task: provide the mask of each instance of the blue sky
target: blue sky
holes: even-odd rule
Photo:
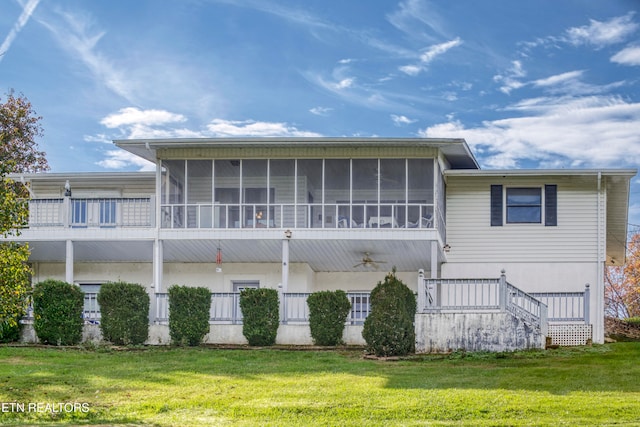
[[[145,169],[149,165],[113,147],[112,139],[158,137],[311,136],[412,137],[465,137],[483,168],[638,168],[640,164],[640,5],[636,0],[515,2],[511,0],[434,2],[422,0],[387,1],[165,0],[111,0],[107,2],[74,0],[1,0],[0,11],[0,96],[12,89],[27,96],[43,119],[44,135],[39,142],[54,172]],[[630,223],[640,225],[640,177],[632,180]]]

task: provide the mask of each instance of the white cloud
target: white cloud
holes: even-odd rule
[[[508,95],[513,90],[523,87],[526,84],[519,80],[527,75],[522,65],[522,62],[518,60],[513,60],[511,66],[504,75],[497,75],[493,77],[494,81],[502,84],[499,90]]]
[[[636,66],[640,65],[640,46],[630,46],[623,49],[611,57],[611,61],[619,64],[626,65]]]
[[[419,74],[422,70],[422,67],[421,67],[417,65],[407,65],[399,67],[399,70],[411,76],[415,76]]]
[[[321,135],[314,132],[300,130],[293,126],[288,125],[287,123],[273,122],[264,122],[248,120],[244,121],[234,121],[219,119],[215,119],[207,126],[207,130],[210,136],[219,137],[300,137],[316,137]]]
[[[411,124],[416,122],[416,120],[409,119],[409,118],[403,115],[399,115],[391,114],[391,118],[395,125],[398,126],[404,125]]]
[[[513,109],[526,115],[484,122],[479,126],[467,128],[458,120],[437,124],[420,131],[420,135],[427,137],[464,137],[487,166],[497,168],[513,168],[529,161],[538,162],[541,167],[593,167],[632,165],[640,156],[640,103],[628,103],[616,97],[593,96],[580,98],[541,98],[525,101],[513,106]]]
[[[333,109],[331,108],[317,106],[319,107],[314,107],[309,110],[312,114],[320,116],[328,116],[329,114]]]
[[[29,0],[23,8],[23,10],[18,19],[3,42],[0,46],[0,62],[8,51],[13,43],[18,34],[27,23],[34,12],[40,1],[41,0]]]
[[[110,90],[128,101],[133,103],[133,90],[124,72],[96,48],[106,32],[93,29],[93,23],[90,17],[77,13],[57,10],[57,14],[61,17],[63,22],[56,22],[52,19],[48,21],[38,21],[53,33],[61,47],[69,52],[73,58],[78,60],[86,66],[95,79]]]
[[[411,76],[414,76],[425,70],[427,66],[439,56],[445,53],[451,49],[462,44],[461,38],[456,38],[456,39],[446,42],[430,46],[419,56],[420,64],[411,64],[399,67],[399,70]]]
[[[356,78],[345,78],[336,83],[333,84],[334,88],[339,90],[348,88],[353,86],[355,79]]]
[[[151,110],[143,110],[133,107],[128,107],[119,110],[117,113],[111,114],[100,121],[101,124],[109,128],[116,128],[124,126],[137,125],[144,125],[148,126],[157,125],[162,125],[170,123],[183,122],[187,120],[183,115],[173,113],[163,110],[149,109]]]
[[[155,164],[141,158],[124,150],[119,149],[115,150],[110,150],[105,153],[106,159],[96,162],[96,164],[107,169],[115,169],[117,170],[132,167],[136,167],[140,170],[147,171],[151,171],[155,170]]]
[[[552,76],[543,79],[539,79],[534,81],[534,85],[541,87],[553,86],[564,83],[569,80],[574,80],[582,76],[583,71],[578,70],[576,71],[572,71]]]
[[[590,20],[590,24],[585,26],[569,28],[566,32],[568,42],[574,45],[588,44],[600,47],[622,42],[638,29],[638,24],[633,21],[634,11],[623,16],[615,17],[607,21]]]
[[[434,60],[436,57],[445,53],[449,50],[462,44],[461,38],[457,38],[450,41],[435,45],[429,47],[424,53],[420,55],[420,59],[422,63],[427,64]]]

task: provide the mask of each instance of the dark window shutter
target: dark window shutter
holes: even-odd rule
[[[545,226],[557,226],[557,185],[545,185]]]
[[[491,226],[503,226],[503,189],[502,185],[491,185],[491,210],[490,208],[491,216]]]

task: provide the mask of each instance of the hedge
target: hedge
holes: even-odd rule
[[[367,351],[378,356],[399,356],[406,355],[415,351],[415,336],[414,319],[417,305],[415,295],[405,284],[396,277],[395,269],[386,276],[384,281],[377,284],[370,296],[371,311],[364,323],[362,335],[367,344]]]
[[[101,312],[101,318],[100,325],[104,340],[120,345],[137,345],[142,344],[148,339],[149,323],[149,315],[150,299],[143,285],[123,282],[110,282],[102,285],[98,294],[97,299]]]
[[[209,324],[211,301],[211,293],[209,289],[202,287],[193,287],[173,285],[168,289],[169,297],[169,327],[171,340],[173,344],[195,346],[200,345],[204,337],[209,331]]]
[[[251,346],[269,346],[275,344],[279,322],[279,307],[278,292],[274,289],[264,288],[250,289],[243,289],[240,294],[240,305],[243,316],[243,334]]]
[[[311,337],[316,345],[327,346],[335,346],[343,343],[342,338],[346,319],[351,309],[351,304],[345,292],[341,290],[334,291],[324,291],[312,293],[307,300],[307,304],[309,308],[309,317]]]
[[[78,286],[63,281],[48,279],[35,285],[33,293],[34,329],[40,341],[45,344],[62,345],[76,345],[82,340],[84,298],[84,294]]]

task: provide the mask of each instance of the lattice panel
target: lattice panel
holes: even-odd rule
[[[568,346],[581,346],[590,343],[592,339],[592,325],[578,324],[564,324],[562,325],[549,325],[548,333],[551,340],[551,345]]]

